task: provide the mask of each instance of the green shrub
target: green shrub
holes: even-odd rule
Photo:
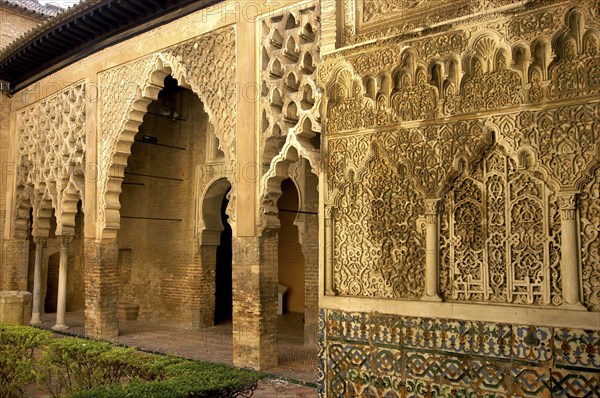
[[[181,398],[236,397],[242,394],[246,396],[255,389],[258,380],[266,376],[260,373],[242,370],[223,365],[196,362],[169,357],[146,356],[137,354],[131,359],[131,363],[138,363],[141,371],[136,379],[125,385],[114,384],[72,394],[70,398],[133,398],[158,397]],[[140,375],[154,373],[156,377],[150,381],[143,379]]]
[[[234,368],[229,366],[191,361],[171,356],[159,356],[134,352],[134,348],[122,348],[109,343],[77,338],[51,338],[51,333],[29,327],[0,325],[0,398],[23,395],[25,388],[36,381],[56,397],[65,394],[76,398],[106,397],[141,398],[150,397],[189,398],[228,397],[246,396],[256,388],[257,381],[265,376],[259,373]]]
[[[38,373],[35,367],[34,355],[36,354],[36,350],[48,343],[50,336],[49,332],[40,330],[30,327],[8,325],[0,324],[0,397],[22,396],[26,387],[36,381],[38,377]]]
[[[133,353],[133,348],[119,348],[109,343],[77,338],[56,338],[49,343],[41,358],[41,364],[44,369],[41,380],[55,397],[60,394],[89,389],[100,386],[113,384],[128,376],[128,359]]]

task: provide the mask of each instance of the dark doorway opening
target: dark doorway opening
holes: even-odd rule
[[[226,196],[229,191],[224,195],[221,206],[221,219],[224,228],[220,236],[220,243],[217,249],[217,253],[215,283],[215,305],[214,324],[226,323],[232,321],[232,230],[229,224],[226,211],[229,201]]]
[[[59,269],[60,257],[60,253],[55,253],[48,257],[47,287],[44,305],[44,313],[56,313],[57,309],[58,289]]]

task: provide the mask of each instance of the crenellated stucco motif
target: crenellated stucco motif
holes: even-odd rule
[[[277,200],[281,194],[280,187],[281,181],[288,176],[288,168],[301,157],[309,161],[313,173],[318,175],[320,167],[321,105],[321,97],[316,84],[317,66],[320,62],[320,22],[318,6],[310,4],[298,9],[294,8],[267,17],[260,21],[262,32],[259,63],[261,68],[260,131],[260,164],[261,184],[260,223],[262,228],[278,225],[277,216]]]
[[[18,155],[16,176],[15,219],[15,234],[20,236],[27,233],[27,223],[30,207],[34,207],[34,234],[44,236],[48,234],[51,210],[55,209],[57,221],[57,234],[72,234],[75,223],[74,217],[77,211],[77,202],[83,198],[85,167],[86,135],[86,95],[84,82],[77,82],[49,97],[43,99],[17,112]]]

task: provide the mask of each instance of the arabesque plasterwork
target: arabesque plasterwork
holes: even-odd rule
[[[77,82],[49,97],[43,99],[17,112],[17,121],[18,151],[16,182],[16,216],[15,226],[18,231],[29,218],[29,208],[33,207],[35,212],[34,221],[34,233],[44,234],[44,224],[49,224],[49,213],[46,221],[41,221],[40,209],[56,209],[58,233],[71,233],[78,200],[83,198],[85,167],[86,129],[86,82]],[[21,211],[22,206],[26,214]]]
[[[575,216],[581,236],[581,300],[588,310],[598,311],[599,271],[597,221],[598,193],[597,166],[600,162],[600,88],[599,71],[600,29],[595,8],[583,0],[575,5],[551,1],[516,13],[463,21],[453,29],[416,38],[408,34],[352,47],[327,56],[318,71],[319,84],[325,91],[326,206],[335,209],[332,225],[336,254],[331,262],[333,269],[333,292],[351,296],[408,297],[421,295],[420,287],[412,285],[410,294],[371,289],[375,273],[380,284],[411,286],[413,271],[407,272],[400,250],[417,249],[425,237],[420,222],[411,228],[392,229],[381,219],[360,227],[370,211],[396,215],[406,204],[406,194],[414,192],[412,219],[423,220],[426,215],[421,200],[440,201],[439,232],[440,236],[439,281],[441,299],[448,301],[470,301],[528,305],[563,306],[563,246],[561,229],[570,222],[561,198],[577,198]],[[384,236],[390,234],[399,242],[418,241],[374,248],[370,238],[348,244],[351,236]],[[385,181],[395,175],[387,185],[406,184],[381,197],[370,192],[370,181]],[[427,2],[387,1],[371,3],[368,9],[416,6]],[[351,192],[367,204],[339,209]],[[385,167],[372,168],[373,159],[385,159]],[[408,220],[394,218],[390,225],[401,225]],[[387,273],[378,263],[385,264],[394,271]],[[355,262],[363,264],[360,272],[353,268]],[[423,266],[410,268],[422,274]],[[424,265],[424,258],[413,258]],[[369,232],[355,232],[365,227]]]

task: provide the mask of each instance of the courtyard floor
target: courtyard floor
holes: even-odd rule
[[[118,343],[152,352],[171,354],[191,359],[228,364],[232,365],[232,325],[228,323],[198,330],[185,330],[170,326],[166,323],[159,323],[144,321],[120,321]],[[280,316],[278,341],[279,357],[279,367],[266,371],[279,377],[299,382],[304,384],[279,380],[266,380],[260,383],[253,396],[257,398],[312,398],[317,396],[315,385],[318,361],[317,357],[318,349],[316,345],[310,346],[304,345],[302,331],[302,315],[293,313]],[[84,312],[67,312],[65,321],[69,327],[65,334],[83,336],[84,328]],[[55,322],[55,314],[45,314],[42,318],[42,328],[50,329]]]

